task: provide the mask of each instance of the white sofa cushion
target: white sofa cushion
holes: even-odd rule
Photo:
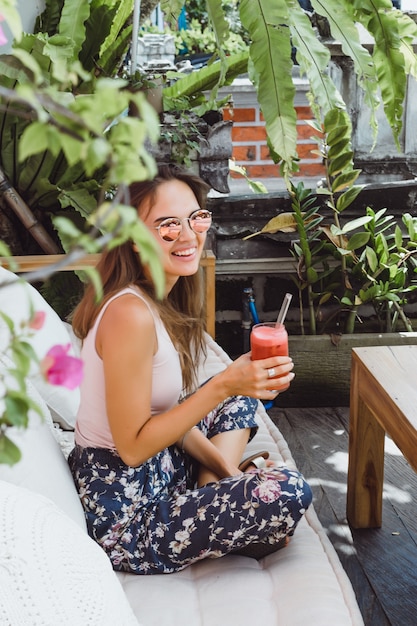
[[[138,622],[134,615],[117,578],[104,551],[51,501],[28,490],[0,481],[0,624],[18,626],[137,626]]]
[[[22,454],[21,460],[12,467],[0,463],[0,479],[28,488],[51,499],[77,523],[82,528],[86,531],[86,523],[83,509],[74,485],[71,473],[54,433],[54,428],[48,408],[40,395],[28,379],[27,386],[28,397],[35,402],[41,411],[42,417],[32,409],[29,412],[29,424],[27,429],[9,428],[6,435],[18,446]],[[4,378],[5,384],[12,386],[16,383],[7,373],[7,368],[14,364],[6,357],[0,354],[0,379]]]
[[[28,322],[32,306],[34,311],[43,311],[46,315],[45,322],[42,328],[34,332],[29,341],[38,357],[42,359],[50,348],[57,344],[71,344],[71,338],[65,326],[52,308],[34,287],[3,267],[0,268],[0,310],[9,316],[13,321],[17,329],[22,322]],[[38,368],[32,368],[29,378],[49,407],[53,419],[64,429],[74,429],[76,414],[80,399],[79,389],[70,390],[64,387],[51,385],[44,380]],[[0,353],[4,353],[9,341],[9,330],[3,319],[0,317]]]
[[[259,561],[243,556],[229,555],[220,559],[201,561],[175,574],[138,577],[132,574],[118,573],[124,589],[135,612],[147,626],[167,626],[193,624],[204,626],[218,626],[223,623],[232,626],[252,626],[260,624],[271,626],[304,626],[308,624],[320,626],[363,626],[363,622],[350,581],[343,569],[335,551],[311,506],[301,521],[288,547]],[[248,447],[247,454],[266,449],[277,464],[284,463],[291,468],[296,466],[284,439],[260,403],[257,414],[259,431]],[[204,380],[226,367],[231,358],[207,335],[207,357],[199,366],[199,380]]]
[[[272,626],[303,626],[308,623],[326,626],[363,626],[363,621],[349,580],[312,507],[299,525],[288,547],[259,561],[232,554],[221,559],[202,561],[176,574],[166,575],[138,576],[133,574],[117,574],[137,618],[147,626],[172,626],[192,624],[203,626],[218,626],[223,623],[232,626],[252,626],[257,623]],[[30,430],[20,434],[23,454],[22,465],[11,468],[0,467],[0,477],[48,495],[84,527],[85,523],[79,500],[66,463],[46,422],[37,425],[31,419]],[[285,441],[260,404],[257,415],[259,432],[249,445],[248,453],[267,449],[275,462],[296,467]],[[208,357],[200,364],[199,377],[202,382],[225,367],[230,361],[229,356],[207,335]],[[48,534],[56,534],[58,528],[61,543],[78,552],[78,538],[67,534],[65,525],[53,514],[51,526],[47,526]],[[89,611],[94,613],[95,606],[86,608],[86,619],[80,620],[72,619],[71,624],[88,624]],[[116,602],[118,616],[101,624],[123,624],[119,614],[119,606]],[[94,563],[91,571],[85,570],[82,580],[94,578]],[[2,486],[0,482],[0,512],[6,511],[1,496]],[[45,624],[67,623],[55,619]],[[16,571],[20,572],[20,566],[15,563]],[[0,590],[4,588],[0,578]],[[13,541],[8,538],[6,546]]]

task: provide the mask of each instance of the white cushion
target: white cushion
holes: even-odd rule
[[[22,454],[21,460],[11,467],[0,463],[0,479],[28,488],[51,499],[77,523],[82,528],[86,531],[86,523],[83,509],[66,460],[54,435],[54,430],[50,414],[45,403],[32,384],[27,380],[28,397],[41,409],[42,417],[32,409],[29,413],[29,424],[27,429],[9,428],[6,435],[18,446]],[[13,364],[3,354],[0,358],[0,380],[5,376],[5,384],[13,387],[14,381],[7,373],[6,368]]]
[[[8,283],[0,288],[0,310],[9,316],[13,321],[17,329],[22,322],[29,321],[31,303],[34,311],[44,311],[46,315],[45,322],[42,328],[34,332],[29,342],[33,347],[39,359],[43,358],[48,350],[56,344],[71,345],[71,338],[65,326],[55,312],[34,287],[4,268],[0,266],[0,285]],[[33,368],[29,377],[32,382],[50,409],[53,420],[57,422],[65,429],[73,429],[80,399],[79,389],[70,390],[61,386],[51,385],[45,381],[37,368]],[[9,330],[4,321],[0,317],[0,352],[4,352],[9,342]]]
[[[105,553],[95,542],[49,500],[25,489],[0,481],[0,624],[22,626],[138,626],[137,621]]]

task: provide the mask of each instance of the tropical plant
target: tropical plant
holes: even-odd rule
[[[376,140],[378,130],[377,111],[381,103],[398,145],[402,126],[403,106],[408,76],[417,77],[417,57],[411,44],[417,35],[417,26],[411,18],[392,6],[391,0],[311,0],[316,17],[313,21],[296,0],[243,0],[238,4],[241,22],[250,43],[247,69],[255,87],[266,125],[271,154],[287,177],[297,169],[297,139],[294,100],[296,89],[292,72],[295,62],[310,84],[309,99],[317,120],[321,126],[327,113],[335,108],[346,109],[346,105],[329,72],[331,56],[328,48],[314,27],[320,17],[326,21],[332,38],[340,43],[344,55],[351,60],[358,82],[364,93],[364,100],[370,111],[371,126]],[[206,0],[209,21],[216,37],[218,58],[222,69],[217,83],[209,98],[214,101],[217,88],[222,84],[230,61],[224,51],[224,43],[228,39],[230,28],[220,0]],[[176,19],[179,13],[174,2],[162,2],[160,6]],[[361,31],[366,32],[374,43],[371,50],[361,43]]]
[[[50,3],[51,21],[41,18],[47,31],[33,35],[23,34],[13,0],[0,0],[0,13],[10,26],[16,42],[11,54],[0,57],[2,72],[0,84],[1,175],[3,196],[31,228],[39,225],[32,210],[41,216],[41,210],[53,212],[56,203],[61,206],[62,214],[55,210],[53,225],[60,233],[60,242],[67,255],[55,266],[26,276],[27,280],[42,280],[88,252],[97,252],[105,245],[110,248],[130,238],[139,246],[144,262],[148,264],[158,293],[162,296],[164,280],[156,245],[128,202],[127,184],[151,176],[156,165],[145,148],[146,138],[155,141],[158,135],[158,119],[142,93],[131,93],[126,81],[106,78],[93,63],[90,70],[86,69],[92,58],[92,40],[84,66],[80,62],[81,50],[85,48],[86,18],[86,2]],[[35,363],[48,382],[74,388],[80,381],[82,362],[67,354],[68,346],[53,346],[40,361],[28,340],[43,322],[35,311],[31,310],[30,319],[16,327],[10,317],[0,311],[1,323],[11,339],[3,350],[13,363],[5,366],[0,378],[0,463],[13,464],[20,459],[20,451],[7,435],[11,427],[26,428],[31,410],[41,411],[31,399],[26,384],[27,373]],[[101,287],[94,270],[86,269],[100,296]],[[0,241],[0,255],[9,257],[12,251],[5,242]],[[64,214],[70,205],[75,211],[79,221],[69,219]],[[30,209],[11,185],[11,180],[31,205]],[[121,2],[111,4],[114,20],[121,6]],[[42,233],[41,241],[50,244],[47,234],[38,227],[37,234]],[[92,14],[99,4],[98,0],[92,4]],[[105,48],[110,58],[112,45]],[[0,38],[4,44],[4,34],[0,27]],[[125,115],[133,109],[136,115]],[[107,25],[111,31],[111,18]],[[100,15],[104,19],[105,9]]]
[[[360,173],[353,165],[353,153],[350,142],[350,120],[345,110],[335,109],[327,113],[318,140],[326,174],[324,184],[315,190],[305,189],[303,184],[291,185],[292,213],[282,213],[273,218],[257,233],[250,235],[271,234],[281,231],[296,233],[297,239],[293,241],[291,251],[296,261],[297,272],[294,279],[299,291],[300,319],[300,331],[304,335],[303,291],[307,294],[309,334],[318,333],[317,320],[321,319],[320,332],[335,328],[330,323],[337,319],[337,329],[347,333],[354,332],[359,316],[359,306],[372,303],[382,333],[396,330],[399,319],[407,331],[413,330],[404,312],[404,306],[411,291],[417,290],[417,218],[405,213],[402,218],[403,228],[382,208],[376,212],[368,206],[363,215],[349,220],[343,220],[343,212],[351,206],[362,190],[362,186],[354,185]],[[325,303],[337,303],[336,310],[326,317],[321,309]]]
[[[42,412],[39,406],[30,397],[27,386],[27,378],[31,369],[34,365],[39,368],[44,378],[48,383],[73,389],[80,385],[83,375],[83,365],[81,359],[68,354],[69,346],[55,345],[49,349],[46,355],[40,361],[30,341],[31,336],[44,325],[45,312],[32,310],[28,321],[16,327],[12,319],[0,310],[0,319],[8,331],[9,339],[8,343],[5,347],[3,356],[11,361],[2,364],[0,376],[0,463],[12,465],[18,462],[22,456],[20,450],[8,435],[11,428],[26,428],[28,425],[30,410],[36,411],[42,418]]]
[[[126,26],[131,10],[131,1],[114,2],[99,0],[90,5],[76,0],[67,0],[59,4],[47,1],[45,11],[38,18],[33,34],[25,34],[14,44],[13,55],[0,56],[1,85],[0,124],[0,167],[8,181],[41,223],[47,225],[49,214],[66,213],[70,206],[83,220],[95,210],[102,191],[115,183],[114,171],[125,169],[125,181],[137,175],[144,176],[150,162],[141,140],[147,125],[137,118],[121,119],[113,126],[114,121],[134,102],[142,112],[147,105],[137,96],[129,93],[126,83],[105,80],[108,75],[114,76],[130,42],[131,26]],[[127,150],[135,154],[135,161],[126,159]],[[150,126],[154,136],[158,126],[156,119]],[[22,247],[30,248],[30,242],[25,240]]]

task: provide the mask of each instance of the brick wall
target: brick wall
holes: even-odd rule
[[[237,81],[228,89],[231,94],[231,106],[224,109],[224,119],[233,121],[232,135],[233,147],[233,157],[237,165],[244,167],[251,179],[279,177],[279,168],[270,157],[266,139],[265,123],[253,88],[247,79],[242,79]],[[299,158],[299,171],[294,177],[320,177],[324,175],[324,169],[320,157],[314,154],[313,150],[317,150],[317,144],[310,138],[315,133],[307,121],[313,117],[305,95],[306,85],[303,81],[298,81],[295,102],[297,116],[297,150]]]

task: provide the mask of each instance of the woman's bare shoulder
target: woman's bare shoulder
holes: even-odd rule
[[[111,301],[108,305],[104,313],[97,331],[97,339],[100,344],[105,338],[114,339],[118,337],[122,340],[127,335],[137,338],[154,337],[155,329],[154,318],[148,304],[141,298],[131,293],[126,293]]]

